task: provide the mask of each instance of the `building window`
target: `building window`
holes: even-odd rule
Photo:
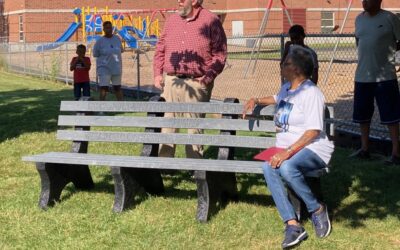
[[[335,23],[334,12],[324,11],[322,12],[321,13],[321,33],[332,33],[333,30],[335,26]]]
[[[20,42],[24,42],[24,35],[23,20],[23,15],[19,15],[19,40]]]

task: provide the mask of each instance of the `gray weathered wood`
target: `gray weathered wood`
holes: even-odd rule
[[[42,154],[30,156],[24,156],[21,160],[32,162],[43,162],[56,164],[60,163],[76,165],[92,165],[104,166],[127,167],[138,168],[161,169],[194,170],[198,170],[222,172],[251,173],[262,174],[262,162],[258,161],[219,160],[205,159],[172,158],[156,157],[126,156],[91,154],[85,154],[61,152],[50,152]]]
[[[108,142],[121,142],[159,144],[169,144],[192,145],[204,145],[223,146],[232,147],[255,148],[267,148],[275,145],[275,138],[271,137],[234,136],[224,135],[189,134],[161,133],[162,134],[154,133],[130,132],[90,131],[57,130],[57,138],[61,140],[87,141]]]
[[[132,102],[124,101],[126,102],[106,101],[108,102],[96,101],[85,102],[79,101],[62,101],[61,104],[60,111],[65,111],[100,112],[152,112],[157,113],[171,112],[194,113],[203,113],[226,114],[242,114],[243,108],[243,104],[212,103],[186,103],[142,102]],[[276,106],[272,106],[274,105],[256,109],[257,112],[260,111],[260,115],[272,115]]]
[[[213,118],[175,118],[153,117],[125,116],[85,116],[59,115],[58,126],[93,126],[116,127],[143,127],[166,128],[190,128],[205,129],[224,130],[257,131],[262,132],[275,130],[275,125],[273,121],[267,120],[232,120]]]

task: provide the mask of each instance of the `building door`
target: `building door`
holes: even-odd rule
[[[292,20],[293,24],[297,24],[303,26],[305,30],[306,28],[306,9],[288,9],[289,14]],[[286,15],[284,11],[282,11],[283,28],[283,32],[288,34],[288,30],[290,29],[290,24]]]

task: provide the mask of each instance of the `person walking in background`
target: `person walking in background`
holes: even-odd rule
[[[89,72],[91,67],[91,63],[90,58],[85,56],[86,52],[86,46],[82,44],[77,46],[76,52],[77,56],[72,58],[70,65],[70,70],[73,71],[74,89],[74,94],[75,100],[80,100],[81,96],[90,97],[90,83]]]
[[[178,0],[179,9],[178,13],[171,16],[167,20],[162,33],[156,46],[153,68],[154,70],[154,85],[163,91],[162,95],[167,102],[207,102],[210,100],[215,78],[223,71],[225,64],[227,53],[227,39],[221,23],[217,16],[202,7],[203,0]],[[186,145],[186,156],[190,158],[200,158],[203,154],[202,146],[198,145]],[[175,145],[161,145],[159,155],[166,157],[173,157],[175,152]],[[184,113],[185,117],[197,118],[203,116],[200,114],[190,114]],[[203,132],[198,129],[189,129],[187,133],[196,134]],[[177,130],[164,128],[163,133],[172,133]],[[178,115],[173,113],[166,113],[165,117],[174,117]]]
[[[287,56],[293,49],[300,47],[305,48],[311,54],[313,61],[314,68],[310,80],[316,84],[318,83],[319,73],[319,68],[318,57],[315,51],[306,45],[305,46],[304,40],[306,36],[304,29],[301,25],[293,25],[289,30],[288,34],[289,32],[290,41],[289,41],[285,43],[284,52],[280,63],[281,67]]]
[[[400,32],[400,19],[394,14],[388,11],[381,9],[382,0],[363,0],[362,4],[365,11],[358,15],[355,21],[355,29],[356,42],[358,50],[358,63],[355,75],[354,100],[353,121],[360,124],[361,136],[361,148],[349,156],[364,159],[370,159],[369,146],[369,141],[370,125],[374,110],[374,98],[376,100],[379,111],[381,123],[387,125],[392,143],[392,153],[390,158],[384,162],[387,164],[400,164],[399,137],[400,105],[400,97],[398,83],[395,66],[395,51],[399,48]]]
[[[96,57],[96,65],[98,80],[98,84],[100,87],[100,100],[103,101],[105,100],[110,84],[111,83],[117,99],[119,101],[123,101],[123,94],[121,89],[122,69],[122,58],[121,54],[123,50],[121,41],[119,37],[113,34],[113,27],[111,21],[104,21],[103,26],[104,36],[97,40],[94,46],[93,51],[93,56]]]

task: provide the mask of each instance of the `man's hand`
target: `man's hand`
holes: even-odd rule
[[[206,83],[204,81],[205,75],[202,76],[197,78],[193,79],[198,82],[202,85],[206,85]]]
[[[158,89],[163,90],[163,89],[165,85],[163,80],[163,76],[161,74],[160,76],[156,76],[154,79],[154,86]]]

